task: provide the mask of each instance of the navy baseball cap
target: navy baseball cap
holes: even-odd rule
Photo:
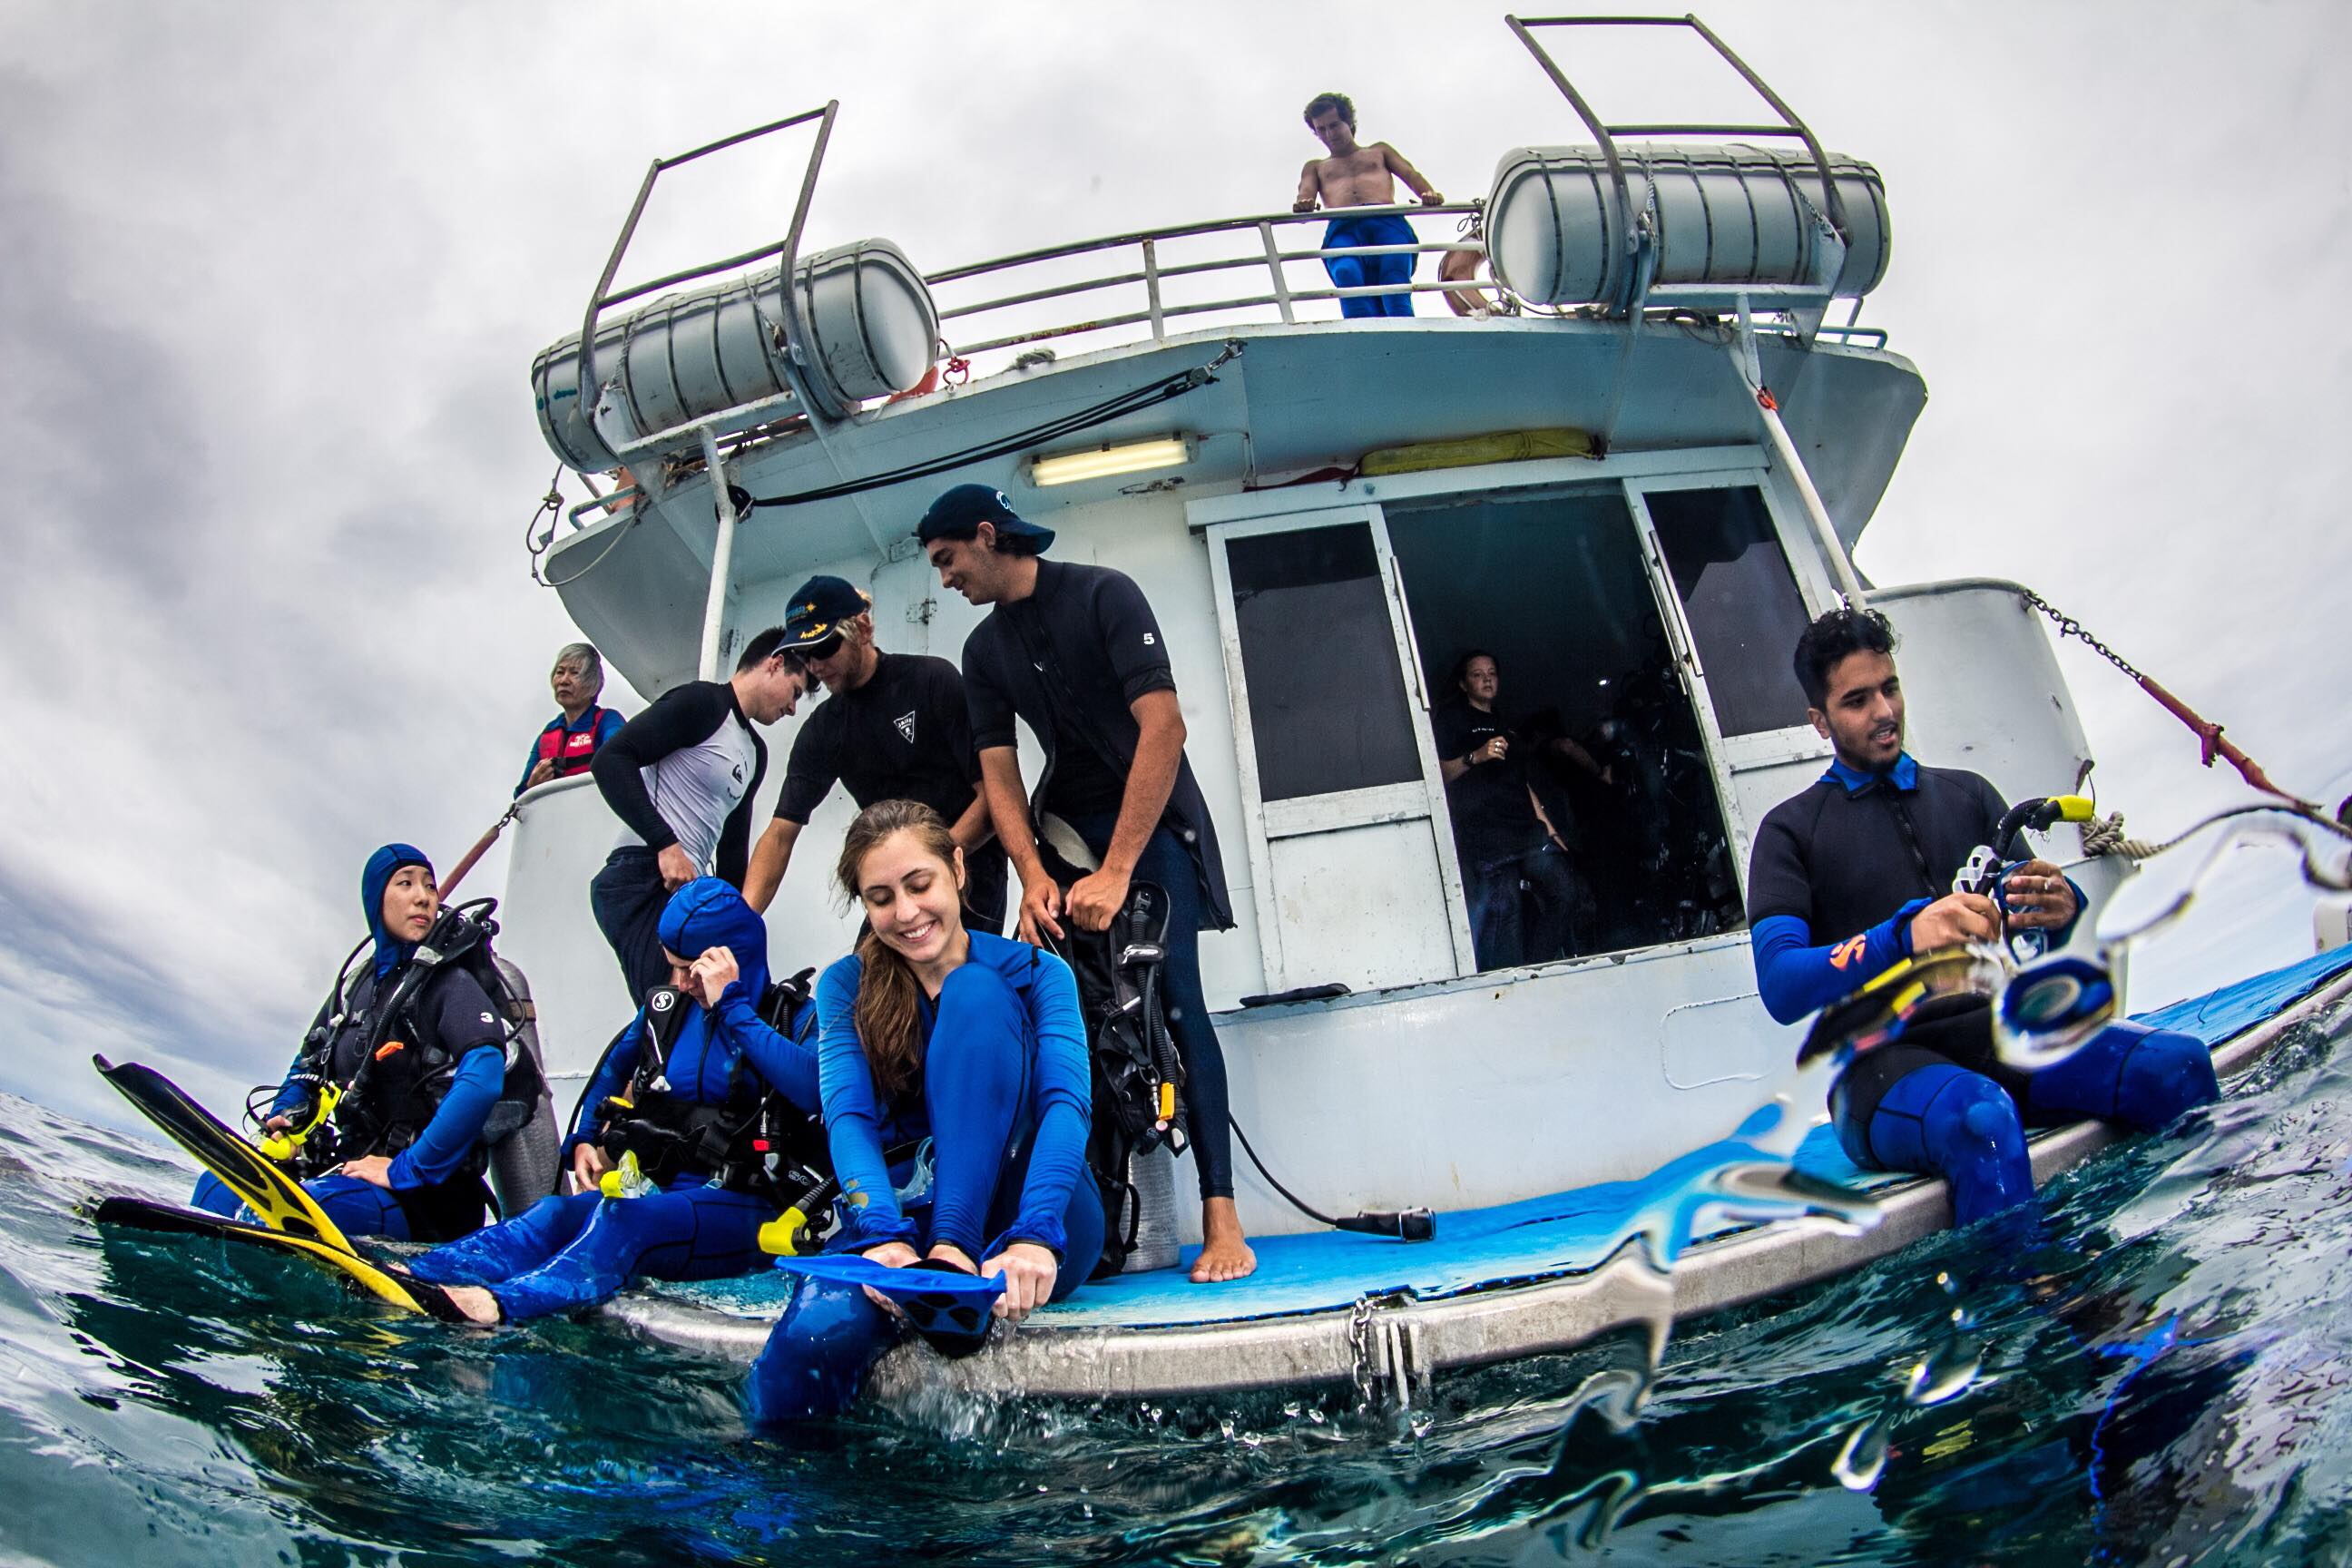
[[[983,521],[993,524],[1000,537],[1031,539],[1039,552],[1052,545],[1055,532],[1019,517],[1002,490],[985,485],[970,483],[951,488],[939,496],[928,510],[917,530],[917,538],[926,545],[940,538],[967,539],[975,538],[978,527]]]
[[[871,609],[871,596],[838,576],[818,575],[804,583],[790,598],[783,626],[785,635],[778,649],[794,651],[816,646],[839,634],[842,623]]]

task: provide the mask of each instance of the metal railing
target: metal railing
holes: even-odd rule
[[[779,264],[777,322],[782,341],[775,344],[779,369],[801,406],[815,417],[815,406],[803,378],[801,347],[806,339],[794,285],[797,257],[814,191],[839,107],[838,100],[828,100],[824,106],[718,140],[677,156],[653,159],[583,314],[576,385],[582,411],[593,408],[598,389],[596,325],[602,310],[681,283],[741,268],[773,257]],[[812,121],[818,121],[815,141],[805,167],[788,229],[782,240],[719,260],[683,268],[616,290],[613,282],[660,175],[667,170]]]
[[[1626,233],[1632,234],[1637,215],[1617,145],[1618,136],[1647,138],[1691,135],[1796,138],[1801,141],[1818,168],[1825,195],[1826,216],[1842,240],[1851,234],[1844,205],[1821,142],[1790,106],[1743,60],[1694,14],[1682,16],[1639,16],[1504,18],[1507,25],[1571,106],[1601,148],[1609,169]],[[1533,35],[1534,28],[1687,27],[1711,47],[1781,119],[1774,124],[1678,123],[1605,123]]]
[[[1398,294],[1438,294],[1495,288],[1493,283],[1477,279],[1411,281],[1403,285],[1294,287],[1285,273],[1286,265],[1343,256],[1365,257],[1485,252],[1475,238],[1362,247],[1284,248],[1276,230],[1346,218],[1476,216],[1483,213],[1483,201],[1427,205],[1391,205],[1244,216],[1151,229],[1030,250],[929,274],[925,280],[937,295],[942,287],[1053,262],[1132,250],[1136,260],[1120,269],[990,298],[940,304],[942,324],[1111,289],[1142,289],[1139,304],[1107,314],[1046,321],[1022,329],[950,342],[949,353],[957,357],[1148,323],[1152,340],[1165,341],[1171,320],[1218,312],[1273,310],[1283,323],[1297,322],[1300,304]],[[1173,300],[1167,287],[1171,280],[1236,271],[1264,273],[1264,290],[1213,299]],[[1254,236],[1258,243],[1248,254],[1169,262],[1160,253],[1169,243],[1220,237]]]

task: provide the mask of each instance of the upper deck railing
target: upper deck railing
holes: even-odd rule
[[[1133,232],[1030,250],[929,274],[951,356],[968,360],[975,354],[1148,324],[1153,341],[1165,341],[1171,322],[1196,316],[1223,318],[1205,326],[1244,321],[1296,322],[1303,304],[1397,293],[1436,294],[1496,289],[1490,281],[1417,277],[1408,284],[1340,288],[1318,279],[1301,283],[1288,274],[1292,264],[1318,264],[1327,257],[1484,254],[1479,240],[1458,233],[1463,217],[1477,218],[1483,202],[1433,205],[1385,205],[1241,216]],[[1324,248],[1319,242],[1300,244],[1299,227],[1377,216],[1442,218],[1458,234],[1419,243]],[[1037,279],[1059,264],[1076,274],[1008,292],[965,299],[956,286],[1015,273]],[[1242,274],[1240,294],[1202,288],[1209,281],[1230,285],[1232,274]],[[1095,307],[1080,315],[1052,306],[1085,299]],[[1236,255],[1230,247],[1234,240],[1256,242]]]

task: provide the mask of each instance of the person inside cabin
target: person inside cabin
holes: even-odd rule
[[[321,1005],[260,1126],[267,1136],[299,1136],[313,1154],[331,1142],[335,1164],[304,1179],[305,1189],[346,1236],[444,1242],[480,1227],[489,1201],[483,1129],[504,1089],[509,1063],[505,1026],[483,986],[460,964],[418,961],[418,946],[436,926],[442,906],[432,866],[420,850],[394,842],[374,850],[363,867],[360,892],[372,939],[368,956],[351,966]],[[244,1205],[209,1172],[196,1184],[192,1206],[234,1217]]]
[[[1345,94],[1320,93],[1306,106],[1305,122],[1327,149],[1328,156],[1306,162],[1292,210],[1309,214],[1319,206],[1335,214],[1325,231],[1321,247],[1327,251],[1365,247],[1413,246],[1420,241],[1411,223],[1393,213],[1348,217],[1343,209],[1396,205],[1394,181],[1402,179],[1423,205],[1441,205],[1444,198],[1390,143],[1358,144],[1354,105]],[[1413,315],[1409,288],[1416,257],[1412,252],[1362,256],[1326,256],[1324,264],[1335,288],[1381,287],[1394,292],[1341,298],[1340,306],[1344,318]]]
[[[633,1001],[641,1002],[670,974],[656,931],[671,893],[710,872],[737,887],[745,879],[752,799],[764,773],[767,751],[756,731],[793,713],[806,687],[807,670],[800,655],[784,647],[785,629],[778,625],[751,638],[729,681],[690,681],[669,689],[596,751],[590,767],[600,793],[624,826],[620,840],[590,885],[594,919],[620,963]]]
[[[657,921],[666,975],[593,1070],[562,1153],[579,1190],[541,1199],[519,1215],[407,1261],[405,1273],[438,1287],[460,1314],[485,1326],[592,1308],[641,1278],[691,1280],[733,1278],[764,1263],[759,1233],[797,1194],[769,1178],[767,1156],[777,1141],[815,1143],[819,1088],[811,1006],[783,1007],[782,1031],[759,1016],[770,991],[765,926],[731,885],[709,877],[691,881],[667,900]]]
[[[618,712],[597,704],[605,680],[601,658],[593,646],[583,642],[566,645],[555,658],[550,682],[561,712],[544,726],[536,740],[515,795],[541,784],[589,771],[595,752],[621,730],[625,721]]]
[[[1834,747],[1825,773],[1764,817],[1752,847],[1748,902],[1759,995],[1774,1020],[1788,1025],[1852,993],[1900,960],[1960,942],[1990,943],[2013,931],[2042,931],[2053,947],[2068,940],[2081,911],[2081,893],[2053,863],[2035,858],[2011,868],[1999,900],[1949,889],[1977,847],[1990,845],[2007,806],[1994,786],[1975,773],[1921,765],[1905,749],[1906,710],[1890,623],[1879,612],[1840,607],[1812,621],[1798,641],[1793,660],[1815,730]],[[2092,1117],[2152,1129],[2219,1095],[2208,1048],[2189,1035],[2118,1021],[2060,1062],[2028,1073],[1996,1057],[1990,1004],[1965,995],[1926,1002],[1899,1037],[1857,1058],[1831,1091],[1830,1107],[1842,1146],[1864,1168],[1931,1173],[1947,1179],[1959,1226],[2031,1200],[2033,1184],[2023,1130]]]
[[[783,647],[799,654],[828,694],[795,733],[773,818],[751,851],[744,894],[753,909],[764,911],[772,900],[803,827],[837,782],[861,808],[892,798],[919,800],[948,822],[967,868],[966,925],[998,935],[1003,925],[1008,862],[993,834],[971,740],[962,675],[954,664],[936,657],[883,652],[876,644],[870,596],[841,577],[820,574],[801,586],[789,602]]]
[[[1500,688],[1498,664],[1491,652],[1472,648],[1455,661],[1448,682],[1450,700],[1433,713],[1433,740],[1445,784],[1475,954],[1481,971],[1548,962],[1567,954],[1571,924],[1583,894],[1567,844],[1535,790],[1528,765],[1539,755],[1557,756],[1605,783],[1609,775],[1580,745],[1564,734],[1522,741],[1496,705]]]
[[[1001,490],[968,483],[942,492],[923,517],[917,534],[944,585],[992,612],[966,640],[961,659],[973,737],[994,830],[1022,883],[1017,928],[1025,942],[1063,934],[1062,918],[1092,931],[1108,930],[1136,879],[1160,886],[1168,896],[1165,1013],[1184,1068],[1183,1090],[1202,1202],[1203,1245],[1190,1271],[1197,1283],[1238,1279],[1256,1268],[1234,1205],[1224,1064],[1200,978],[1198,931],[1234,925],[1214,827],[1184,752],[1185,731],[1166,640],[1140,588],[1116,569],[1044,560],[1055,532],[1020,517]],[[1046,752],[1041,806],[1097,865],[1064,891],[1041,854],[1018,760],[1015,719],[1028,725]]]
[[[864,809],[849,827],[835,870],[838,885],[867,920],[855,952],[830,965],[815,986],[820,1089],[844,1227],[828,1249],[856,1252],[884,1267],[1004,1277],[992,1314],[1009,1321],[1068,1295],[1089,1279],[1104,1241],[1104,1203],[1086,1161],[1092,1105],[1089,1058],[1075,976],[1063,959],[1038,947],[963,927],[963,851],[939,814],[919,802],[888,799]],[[894,1315],[863,1287],[806,1279],[795,1289],[752,1370],[750,1402],[755,1420],[768,1424],[830,1415],[853,1400],[870,1364],[898,1336]]]

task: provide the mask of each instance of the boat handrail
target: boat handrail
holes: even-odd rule
[[[1128,268],[950,306],[941,304],[941,323],[1108,289],[1143,286],[1141,309],[1050,324],[949,345],[949,353],[957,358],[1089,332],[1150,323],[1152,341],[1165,342],[1169,319],[1220,311],[1275,309],[1284,323],[1296,323],[1301,303],[1408,292],[1445,293],[1501,288],[1490,279],[1412,281],[1404,285],[1296,289],[1284,275],[1285,264],[1341,255],[1366,256],[1485,252],[1475,239],[1336,248],[1286,248],[1276,239],[1276,226],[1325,224],[1339,218],[1396,216],[1481,216],[1485,204],[1481,201],[1429,205],[1410,204],[1242,216],[1140,230],[1036,248],[927,274],[925,281],[936,293],[942,286],[1077,257],[1135,248],[1140,260]],[[1173,278],[1263,268],[1268,277],[1267,290],[1227,299],[1174,301],[1163,298],[1161,283]],[[1158,255],[1164,242],[1254,232],[1260,244],[1251,254],[1167,264]]]
[[[776,325],[781,340],[773,345],[783,377],[814,421],[817,408],[803,382],[801,346],[807,337],[795,289],[791,286],[814,186],[839,109],[837,99],[814,109],[730,135],[677,155],[653,159],[583,316],[576,391],[582,411],[593,407],[598,388],[596,324],[603,310],[685,282],[740,268],[773,256],[779,263]],[[667,170],[812,121],[818,126],[787,231],[782,240],[719,260],[684,268],[616,290],[613,283],[659,176]]]
[[[1625,235],[1633,233],[1638,216],[1618,150],[1617,137],[1646,139],[1692,135],[1797,138],[1803,142],[1822,180],[1827,219],[1842,242],[1853,235],[1843,201],[1821,142],[1782,98],[1696,15],[1528,17],[1507,16],[1504,21],[1573,109],[1601,150],[1613,184]],[[1670,123],[1605,123],[1533,35],[1533,29],[1558,27],[1687,27],[1713,48],[1780,117],[1778,124]]]

